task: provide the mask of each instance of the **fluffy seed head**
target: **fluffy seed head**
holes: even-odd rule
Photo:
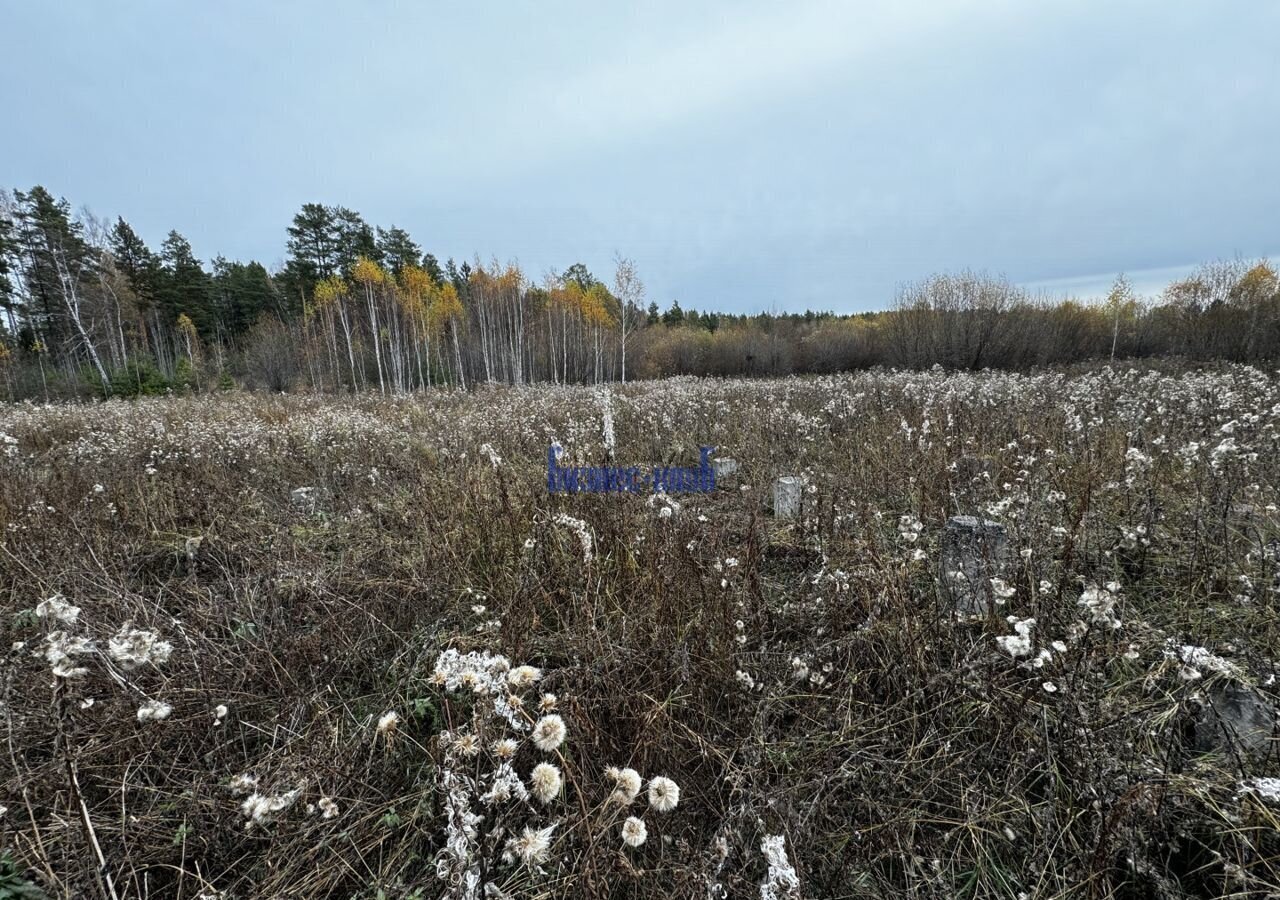
[[[41,602],[35,607],[37,618],[51,618],[66,625],[75,624],[81,609],[71,604],[60,594],[55,594]]]
[[[658,776],[650,780],[648,793],[650,806],[659,812],[669,812],[678,806],[680,792],[678,785],[669,778]]]
[[[300,793],[299,789],[295,789],[279,795],[266,795],[256,792],[250,795],[241,805],[242,812],[248,821],[246,827],[268,821],[278,813],[290,807],[297,799]]]
[[[258,777],[250,773],[243,773],[233,777],[230,781],[229,786],[233,792],[239,794],[248,793],[254,790],[258,782]]]
[[[552,834],[556,826],[554,824],[543,829],[534,829],[527,826],[518,838],[511,838],[508,844],[508,850],[520,859],[523,864],[530,867],[544,863],[548,861]]]
[[[467,733],[458,737],[454,743],[454,750],[465,757],[474,757],[481,751],[481,744],[479,739],[474,733]]]
[[[563,785],[561,773],[557,766],[547,763],[539,763],[532,771],[530,777],[530,789],[535,798],[541,803],[545,805],[553,801],[560,793]]]
[[[645,823],[639,817],[631,816],[626,819],[621,828],[621,834],[624,844],[634,848],[643,845],[647,838],[647,829]]]
[[[610,797],[610,801],[622,805],[628,805],[635,800],[641,790],[642,778],[636,770],[631,768],[623,768],[609,767],[605,773],[615,782],[615,787]]]
[[[536,747],[543,752],[553,752],[559,748],[566,738],[567,732],[565,724],[560,715],[550,714],[539,719],[533,730],[532,739]]]
[[[137,711],[137,720],[143,723],[151,721],[159,721],[168,717],[172,710],[171,706],[160,701],[152,699],[141,705]]]
[[[108,645],[108,654],[126,670],[132,670],[148,663],[156,665],[163,663],[170,657],[173,648],[169,642],[160,640],[157,632],[134,628],[131,623],[126,622],[117,634],[110,639]]]
[[[535,667],[527,665],[522,665],[511,670],[507,675],[508,683],[515,688],[525,688],[530,686],[540,680],[542,676],[541,670]]]
[[[53,674],[58,677],[67,678],[80,677],[87,674],[87,668],[76,665],[72,658],[73,656],[91,653],[95,648],[92,640],[82,637],[73,637],[62,631],[56,631],[46,635],[44,655],[51,667]]]

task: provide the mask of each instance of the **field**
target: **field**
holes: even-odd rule
[[[1280,742],[1275,741],[1280,527],[1280,380],[1252,367],[1208,370],[1091,370],[1033,375],[880,372],[772,381],[676,379],[601,388],[547,386],[431,392],[397,399],[245,394],[0,408],[0,608],[5,766],[0,767],[0,897],[281,898],[910,898],[1280,897]],[[703,444],[741,465],[709,495],[549,495],[545,464],[553,440],[576,465],[694,465]],[[1003,524],[1008,552],[966,605],[943,561],[945,524],[959,514]],[[782,519],[765,509],[775,477],[806,478],[801,515]]]

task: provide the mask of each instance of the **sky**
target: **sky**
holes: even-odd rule
[[[980,270],[1053,295],[1098,296],[1120,270],[1150,294],[1202,261],[1279,254],[1280,4],[1249,2],[805,0],[646,0],[642,2],[211,2],[0,2],[0,187],[43,186],[100,216],[123,216],[155,247],[176,227],[201,255],[284,263],[287,224],[305,201],[348,206],[374,224],[401,226],[437,258],[514,260],[534,281],[579,261],[607,281],[618,253],[634,258],[652,301],[733,312],[821,309],[845,312],[887,308],[902,285],[942,271]]]

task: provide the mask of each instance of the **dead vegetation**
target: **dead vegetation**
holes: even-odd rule
[[[675,380],[614,388],[607,403],[617,438],[605,441],[603,393],[585,388],[493,389],[392,399],[246,395],[0,409],[0,602],[6,634],[2,681],[7,770],[0,781],[1,896],[22,886],[58,897],[163,897],[1262,897],[1280,892],[1280,770],[1275,732],[1280,382],[1251,368],[1206,373],[1104,372],[1033,376],[882,373],[766,382]],[[543,466],[553,439],[579,464],[695,462],[699,445],[718,445],[742,467],[713,494],[679,496],[670,515],[643,496],[548,496]],[[436,669],[445,649],[492,654],[542,670],[536,686],[512,690],[532,721],[550,693],[568,738],[547,752],[493,712],[494,693],[445,686]],[[976,615],[959,614],[941,562],[945,523],[957,514],[1001,522],[1010,550]],[[535,764],[555,765],[564,783],[552,800],[480,801],[502,759],[491,747],[508,731],[520,742],[509,765],[525,784]],[[677,807],[610,803],[610,766],[674,780]],[[777,475],[807,477],[801,515],[781,522],[762,510]],[[543,859],[503,861],[508,839],[555,824]],[[645,823],[648,840],[629,847],[620,830],[628,815]],[[455,827],[461,805],[485,819]]]

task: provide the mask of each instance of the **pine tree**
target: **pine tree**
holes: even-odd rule
[[[382,255],[378,247],[374,232],[359,213],[344,207],[336,207],[331,210],[337,243],[337,272],[350,275],[358,259],[362,257],[379,264],[382,262]]]
[[[445,274],[440,265],[436,257],[430,253],[424,253],[422,263],[422,268],[437,287],[442,286],[445,278]]]
[[[176,231],[171,231],[161,247],[163,270],[159,300],[166,326],[174,326],[180,315],[186,314],[193,323],[202,339],[209,340],[216,337],[216,322],[213,283],[209,273],[205,271],[186,238]]]
[[[685,317],[684,313],[680,306],[678,301],[673,300],[670,307],[662,316],[662,320],[664,324],[670,327],[678,326],[683,324]]]
[[[132,294],[137,314],[136,328],[146,352],[154,354],[153,333],[158,326],[156,305],[163,275],[159,259],[123,218],[118,218],[109,238],[109,248],[117,269],[124,275]]]
[[[583,291],[587,291],[598,282],[584,264],[580,263],[575,263],[566,270],[562,276],[562,280],[575,282]]]
[[[339,247],[340,236],[332,209],[321,204],[307,202],[293,218],[292,223],[287,229],[288,237],[287,245],[289,256],[281,279],[289,311],[301,312],[304,297],[312,297],[318,282],[338,273],[340,264]]]
[[[16,236],[23,268],[23,279],[30,302],[26,310],[27,326],[39,341],[54,354],[61,355],[69,348],[70,334],[63,312],[64,284],[63,273],[81,273],[86,266],[89,256],[80,225],[72,220],[67,200],[55,200],[47,190],[37,185],[28,192],[14,191],[18,214]]]
[[[407,266],[416,266],[422,255],[421,249],[411,238],[406,230],[394,226],[388,229],[376,228],[376,248],[386,269],[398,278]]]
[[[96,332],[105,324],[96,272],[96,258],[85,241],[83,225],[72,217],[66,199],[56,200],[42,187],[36,185],[29,193],[13,192],[18,208],[18,238],[25,264],[24,281],[28,292],[38,305],[27,310],[27,319],[35,342],[49,349],[69,368],[84,363],[91,364],[104,394],[110,392],[109,378],[95,342]]]
[[[159,269],[159,262],[156,256],[123,218],[119,218],[112,231],[110,241],[110,248],[118,269],[126,276],[134,292],[140,299],[153,302],[157,285],[157,276]]]
[[[248,332],[264,313],[277,311],[279,300],[274,282],[264,266],[254,260],[248,263],[230,262],[220,257],[213,261],[213,280],[216,299],[216,314],[228,339],[235,343]]]

